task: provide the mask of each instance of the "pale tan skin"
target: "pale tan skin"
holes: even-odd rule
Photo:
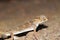
[[[36,18],[32,20],[27,22],[29,26],[34,25],[33,29],[34,27],[34,35],[36,39],[38,39],[36,33],[37,35],[36,28],[36,23],[42,23],[42,21],[45,22],[48,20],[45,16],[37,16]],[[14,40],[14,36],[13,32],[10,33],[11,37],[10,40]],[[27,24],[22,25],[25,27],[26,25]]]

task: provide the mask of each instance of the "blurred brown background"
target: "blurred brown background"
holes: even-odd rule
[[[30,20],[30,16],[31,17],[43,14],[44,15],[49,15],[49,16],[57,14],[58,16],[60,12],[59,9],[60,11],[60,0],[0,0],[0,21],[4,21],[8,20],[12,21],[10,20],[20,20],[18,21],[22,20],[21,21],[25,20],[29,18]]]

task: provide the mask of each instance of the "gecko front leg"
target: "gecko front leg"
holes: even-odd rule
[[[34,25],[34,32],[33,36],[34,34],[34,39],[37,40],[38,40],[38,34],[37,36],[38,33],[36,31],[36,25]]]
[[[11,39],[9,40],[14,40],[14,35],[11,31],[10,36],[11,34]]]

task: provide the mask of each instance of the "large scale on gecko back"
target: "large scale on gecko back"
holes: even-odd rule
[[[20,31],[22,31],[20,30],[25,31],[24,29],[30,28],[34,23],[37,27],[38,25],[39,24],[45,22],[49,19],[45,18],[47,17],[43,15],[39,16],[38,16],[34,18],[31,20],[24,22],[23,24],[19,23],[13,23],[13,21],[6,21],[0,22],[0,34],[4,34],[12,32],[14,33],[15,32]],[[13,24],[14,24],[14,25],[13,26]]]

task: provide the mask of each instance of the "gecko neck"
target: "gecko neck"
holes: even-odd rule
[[[38,25],[43,23],[44,21],[40,22],[38,22],[34,25],[36,25],[37,28],[38,26]]]

